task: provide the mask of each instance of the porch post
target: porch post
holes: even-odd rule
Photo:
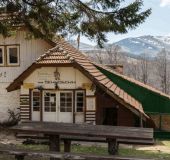
[[[140,116],[140,127],[143,127],[143,118],[141,117],[143,117],[141,113]]]
[[[73,107],[72,105],[73,109],[73,123],[75,123],[75,90],[73,90]]]
[[[40,90],[40,120],[42,123],[43,119],[43,90]]]
[[[31,122],[32,118],[32,89],[29,89],[29,119]]]

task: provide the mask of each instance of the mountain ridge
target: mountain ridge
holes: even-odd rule
[[[136,37],[132,37],[126,38],[111,44],[105,44],[105,46],[116,45],[120,46],[123,52],[132,56],[134,56],[133,55],[137,57],[140,56],[145,53],[150,57],[156,57],[159,51],[160,52],[163,48],[167,48],[165,49],[170,50],[170,36],[156,36],[148,35],[144,35],[142,36]],[[81,42],[80,45],[79,49],[84,52],[87,52],[100,50],[99,47],[91,45]],[[74,41],[69,42],[75,47],[77,48],[77,43],[78,42]]]
[[[170,49],[170,37],[166,36],[155,36],[148,35],[144,36],[136,37],[126,38],[117,42],[113,43],[113,45],[117,45],[121,46],[123,50],[132,54],[133,53],[134,55],[138,55],[138,56],[144,53],[149,53],[151,57],[155,57],[156,56],[158,52],[160,52],[163,48]]]

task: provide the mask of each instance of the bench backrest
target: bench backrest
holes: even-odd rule
[[[17,126],[12,127],[11,130],[15,131],[16,132],[35,133],[42,133],[50,135],[50,134],[61,135],[68,135],[96,137],[112,138],[131,139],[140,139],[147,140],[153,139],[153,129],[149,128],[129,127],[111,126],[97,125],[79,124],[63,123],[43,122],[33,122],[31,123],[23,123]]]

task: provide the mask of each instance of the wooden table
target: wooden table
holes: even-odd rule
[[[147,128],[128,127],[112,126],[97,125],[79,124],[64,123],[46,122],[31,122],[27,123],[22,123],[16,126],[10,128],[11,131],[18,133],[31,133],[33,134],[42,133],[49,136],[49,150],[52,151],[60,151],[60,136],[63,135],[77,136],[94,137],[102,137],[107,139],[108,143],[108,152],[111,154],[115,154],[117,147],[116,139],[120,138],[123,139],[128,139],[145,140],[149,140],[153,139],[153,129]],[[69,141],[65,141],[64,144],[64,151],[66,152],[70,152],[70,148],[71,142]]]

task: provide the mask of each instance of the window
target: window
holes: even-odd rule
[[[19,65],[19,46],[14,46],[16,45],[12,46],[7,46],[7,64],[9,65],[13,65],[11,66],[15,65]]]
[[[47,112],[56,112],[56,94],[51,92],[45,92],[44,95],[44,111]]]
[[[4,46],[0,47],[0,65],[4,65],[4,47],[2,47]]]
[[[63,92],[61,93],[60,94],[60,112],[72,112],[72,92]]]
[[[40,92],[38,91],[33,91],[33,97],[32,95],[33,99],[33,111],[40,111],[40,100],[41,102],[40,98],[41,100],[40,96]]]
[[[82,91],[76,91],[76,112],[83,112],[84,110],[84,92]]]
[[[19,45],[0,45],[0,66],[18,66],[20,63],[20,59],[19,55],[20,57],[19,50],[20,49]]]

